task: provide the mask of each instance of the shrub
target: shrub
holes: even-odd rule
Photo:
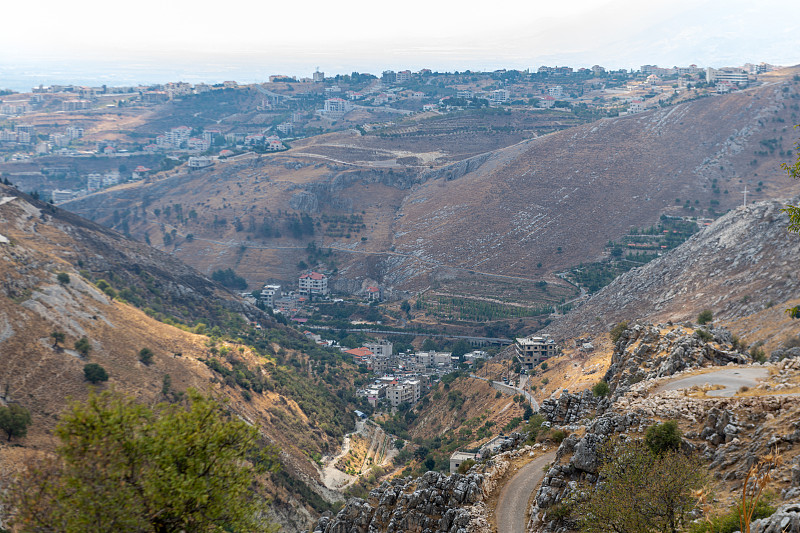
[[[695,330],[695,335],[699,338],[705,342],[711,342],[713,339],[713,335],[708,331],[704,329],[699,329]]]
[[[24,437],[27,433],[27,429],[31,422],[31,416],[29,411],[23,407],[17,404],[12,404],[8,406],[0,406],[0,428],[6,433],[8,442],[14,437]]]
[[[621,321],[613,327],[610,331],[610,337],[613,343],[617,343],[621,336],[628,328],[628,321]]]
[[[707,483],[707,473],[699,460],[681,453],[667,452],[662,455],[655,455],[640,441],[619,442],[611,440],[603,446],[600,453],[601,463],[599,474],[604,480],[581,506],[579,510],[584,531],[618,533],[639,533],[647,531],[679,531],[688,522],[698,502],[695,492]]]
[[[153,357],[153,351],[148,348],[142,348],[139,352],[138,356],[140,361],[144,364],[147,365],[151,364]]]
[[[727,512],[711,516],[707,520],[703,520],[695,523],[689,528],[690,533],[733,533],[740,530],[741,502]],[[767,500],[761,499],[756,504],[752,518],[754,520],[771,516],[776,510]]]
[[[595,397],[606,397],[610,391],[610,387],[606,381],[601,381],[593,385],[592,392]]]
[[[681,444],[682,434],[675,420],[671,420],[660,424],[655,424],[651,426],[646,430],[644,442],[648,449],[654,454],[659,455],[669,451],[674,451],[678,450]]]
[[[93,384],[106,381],[108,380],[108,375],[103,367],[96,363],[89,363],[84,366],[84,373],[85,379]]]
[[[70,282],[70,275],[64,272],[59,272],[57,275],[57,281],[62,285],[68,285]]]
[[[189,403],[178,405],[158,405],[152,408],[137,404],[133,399],[110,393],[89,396],[87,404],[73,404],[54,431],[61,443],[56,449],[58,460],[47,462],[30,462],[8,490],[9,502],[16,509],[15,524],[28,531],[263,531],[262,511],[252,492],[256,475],[276,470],[278,459],[277,450],[270,448],[259,449],[259,431],[230,414],[224,406],[191,390]]]
[[[713,320],[713,315],[711,310],[706,309],[700,312],[698,316],[697,323],[700,325],[705,325],[711,323]]]
[[[459,465],[458,469],[458,473],[462,474],[466,474],[469,470],[475,463],[475,461],[471,459],[467,459]]]
[[[83,355],[84,357],[88,355],[91,350],[91,346],[90,342],[86,336],[82,337],[74,343],[74,347],[76,351]]]

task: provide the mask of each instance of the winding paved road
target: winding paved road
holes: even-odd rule
[[[538,486],[545,474],[542,468],[554,460],[556,452],[552,451],[535,459],[520,469],[504,487],[499,498],[495,513],[499,533],[526,533],[528,503],[533,492]]]
[[[757,367],[739,367],[725,368],[715,371],[677,379],[664,384],[654,390],[657,392],[690,388],[695,385],[701,387],[707,383],[713,385],[723,385],[723,389],[707,391],[707,396],[726,397],[732,397],[742,386],[753,387],[757,385],[758,381],[768,376],[768,368],[755,366]]]

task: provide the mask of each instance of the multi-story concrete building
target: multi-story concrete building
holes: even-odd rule
[[[405,402],[410,404],[414,404],[419,400],[421,392],[421,381],[414,379],[416,380],[407,380],[392,386],[387,387],[386,391],[386,395],[392,407],[396,407]]]
[[[87,180],[87,188],[89,192],[101,189],[103,184],[103,176],[98,173],[93,173],[88,175]]]
[[[328,278],[323,274],[311,271],[299,277],[299,290],[300,294],[310,295],[308,296],[317,295],[324,296],[328,294]]]
[[[270,285],[268,284],[263,287],[260,294],[260,298],[263,303],[269,308],[274,308],[275,304],[276,297],[280,297],[281,293],[281,285]]]
[[[325,100],[324,109],[325,115],[332,118],[340,118],[351,109],[350,103],[345,100],[340,98],[330,98]]]
[[[728,68],[726,69],[714,69],[709,66],[706,70],[706,80],[708,83],[725,81],[741,86],[746,86],[749,82],[747,73],[742,69],[737,68],[733,69]]]
[[[363,346],[368,349],[377,357],[387,358],[391,356],[393,352],[393,343],[386,341],[380,341],[376,343],[364,343]]]
[[[558,354],[560,348],[549,335],[544,334],[540,336],[532,336],[516,339],[515,347],[517,357],[524,369],[530,370],[542,362]]]

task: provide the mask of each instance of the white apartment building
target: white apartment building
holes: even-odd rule
[[[210,157],[204,156],[197,156],[195,157],[191,157],[188,159],[187,166],[191,169],[199,169],[207,167],[213,165],[213,161]]]
[[[628,113],[633,114],[642,112],[646,110],[646,107],[643,101],[639,100],[632,100],[628,108]]]
[[[350,103],[340,98],[330,98],[326,100],[325,99],[324,110],[325,115],[334,118],[340,118],[351,109]]]
[[[270,308],[274,308],[276,296],[279,297],[281,294],[281,285],[265,285],[262,289],[260,295],[260,299],[266,306]]]
[[[98,173],[93,173],[88,175],[87,180],[87,187],[88,191],[95,191],[101,189],[103,184],[103,176]]]
[[[323,296],[328,294],[328,278],[323,274],[311,271],[299,277],[299,293],[307,295],[321,295]]]
[[[509,91],[502,89],[498,89],[491,92],[490,98],[493,103],[501,103],[508,102],[510,97]]]
[[[70,200],[75,198],[75,192],[71,190],[59,190],[57,189],[52,191],[51,196],[53,203],[56,204]]]
[[[748,83],[748,74],[742,69],[714,69],[709,66],[706,70],[706,80],[708,83],[725,81],[741,86],[746,86]]]

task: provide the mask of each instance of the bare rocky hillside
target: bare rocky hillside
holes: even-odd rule
[[[345,389],[353,384],[319,373],[326,381],[295,371],[288,360],[301,361],[303,368],[311,369],[314,358],[323,356],[300,337],[174,258],[20,193],[14,189],[0,186],[0,389],[0,405],[20,404],[31,412],[33,420],[27,437],[0,444],[0,479],[5,480],[27,456],[51,452],[56,444],[52,431],[69,401],[84,401],[93,388],[112,388],[146,402],[177,401],[189,386],[228,401],[232,411],[260,428],[265,441],[279,446],[283,468],[266,486],[274,501],[274,518],[288,531],[305,531],[313,517],[342,496],[321,486],[319,470],[308,455],[329,453],[340,446],[343,434],[353,426],[349,405],[329,390]],[[83,369],[87,363],[97,363],[108,372],[109,381],[94,386],[85,380]],[[151,317],[147,313],[209,327],[178,328]],[[210,337],[213,323],[237,335]],[[150,361],[140,359],[139,352],[146,348],[153,354]],[[258,320],[265,327],[260,331],[249,326],[248,320]],[[88,349],[80,350],[75,341],[88,340]],[[337,367],[335,357],[327,364]]]
[[[689,101],[678,105],[574,127],[478,155],[456,150],[447,136],[432,136],[424,147],[416,137],[383,138],[351,131],[305,139],[288,152],[219,165],[207,172],[159,174],[155,182],[122,186],[69,203],[69,209],[152,242],[205,272],[229,265],[255,285],[265,279],[293,280],[308,243],[335,248],[341,287],[358,287],[364,279],[411,290],[476,275],[489,284],[497,274],[514,276],[521,282],[543,279],[552,272],[603,256],[607,241],[657,222],[660,215],[701,216],[739,206],[745,185],[751,201],[796,195],[798,185],[787,179],[779,167],[797,138],[791,124],[800,122],[800,83],[785,75],[748,90]],[[292,236],[288,230],[291,217],[309,216],[316,231]],[[182,216],[169,211],[180,204]]]
[[[570,338],[586,333],[607,332],[610,325],[625,320],[642,320],[656,322],[696,320],[700,311],[708,308],[716,318],[728,322],[743,321],[734,331],[748,335],[750,343],[798,329],[783,312],[789,302],[800,296],[800,279],[796,267],[800,257],[800,237],[787,231],[788,217],[781,212],[784,202],[768,201],[735,209],[664,256],[622,275],[583,304],[547,327],[547,331],[560,338]],[[763,313],[757,321],[745,318],[756,313]],[[766,324],[776,325],[774,332],[763,329]]]

